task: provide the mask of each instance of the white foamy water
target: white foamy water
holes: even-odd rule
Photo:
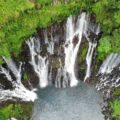
[[[101,90],[106,96],[107,97],[109,97],[112,90],[117,88],[120,87],[120,73],[119,75],[120,69],[120,54],[118,53],[113,53],[109,55],[103,63],[100,68],[98,73],[99,79],[98,77],[98,82],[96,86],[97,90]]]
[[[75,75],[75,64],[77,56],[77,55],[80,45],[82,38],[83,31],[85,19],[86,14],[84,13],[82,13],[81,16],[79,16],[77,23],[77,29],[75,29],[75,27],[72,16],[68,18],[66,26],[66,35],[65,50],[65,62],[64,71],[67,72],[65,73],[69,75],[70,79],[70,86],[74,86],[77,85],[78,81]],[[78,39],[77,43],[75,43],[74,38],[75,37],[76,37],[77,35]]]
[[[21,72],[22,68],[22,64],[21,62],[18,68],[17,67],[15,63],[14,63],[12,59],[7,60],[7,59],[4,58],[9,69],[8,70],[5,68],[1,66],[0,67],[0,73],[3,74],[12,85],[13,89],[9,89],[5,90],[1,88],[0,91],[0,102],[7,101],[7,100],[11,100],[15,101],[19,99],[21,101],[31,101],[33,102],[36,98],[37,100],[37,96],[36,94],[33,90],[29,90],[26,88],[25,87],[22,83],[21,80],[22,74]],[[11,71],[15,78],[15,81],[12,77],[12,76],[9,71]]]
[[[30,63],[32,66],[39,79],[40,88],[41,87],[46,87],[48,84],[48,64],[49,64],[46,56],[44,57],[43,58],[40,54],[40,42],[39,39],[35,38],[29,38],[31,39],[26,42],[29,47],[31,59]],[[38,44],[34,44],[37,43],[34,41],[37,41]],[[37,47],[38,45],[39,43],[39,47]],[[39,52],[37,52],[38,50]]]

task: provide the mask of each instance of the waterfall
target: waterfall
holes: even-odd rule
[[[32,66],[39,79],[40,83],[40,87],[46,87],[48,84],[48,64],[49,64],[46,56],[44,57],[43,58],[40,54],[41,49],[40,51],[40,43],[39,39],[35,38],[30,38],[30,40],[26,41],[27,44],[29,48],[30,52],[31,59],[30,63]]]
[[[83,34],[87,40],[89,44],[88,53],[87,51],[86,60],[87,68],[85,77],[84,78],[84,82],[86,82],[86,80],[90,78],[91,74],[91,68],[92,62],[93,54],[95,51],[97,44],[97,37],[100,33],[100,25],[98,24],[92,24],[88,15],[86,17],[84,29],[84,33]],[[95,37],[94,38],[90,38],[90,36],[92,33]]]
[[[66,39],[64,47],[65,59],[65,64],[63,67],[61,62],[60,67],[58,70],[58,72],[56,76],[56,83],[55,81],[56,86],[60,87],[61,85],[59,84],[64,84],[61,86],[68,86],[68,81],[70,81],[70,86],[74,86],[77,85],[78,81],[75,75],[74,66],[75,68],[75,63],[77,56],[78,51],[80,46],[81,41],[83,32],[85,18],[86,14],[84,13],[79,16],[76,26],[78,27],[75,30],[75,25],[73,21],[73,17],[71,15],[68,19],[66,25]],[[49,79],[48,76],[48,65],[49,61],[46,57],[42,57],[40,54],[40,46],[38,51],[38,49],[36,43],[35,45],[35,41],[39,41],[39,39],[32,38],[26,42],[29,47],[31,59],[30,63],[33,67],[33,68],[39,79],[40,83],[40,87],[46,87],[48,84]],[[47,44],[47,50],[50,55],[53,55],[54,53],[54,43],[53,39],[54,39],[52,35],[51,36],[51,41],[48,40],[47,32],[45,30],[44,34],[45,44]],[[78,39],[78,40],[75,44],[74,39],[77,35]],[[38,52],[39,51],[39,55],[36,51],[36,48]],[[40,44],[40,42],[36,42],[39,44]],[[36,60],[37,58],[37,62]],[[62,81],[64,82],[61,82]]]
[[[116,53],[113,53],[109,55],[106,60],[105,60],[100,68],[99,72],[97,73],[102,74],[110,74],[115,67],[117,67],[120,62],[120,55]]]
[[[75,63],[77,55],[80,45],[82,37],[84,25],[85,18],[86,14],[84,13],[82,13],[80,17],[79,15],[80,19],[79,17],[77,23],[77,27],[76,31],[75,28],[73,27],[75,27],[72,17],[69,17],[67,22],[66,29],[66,35],[65,50],[65,63],[64,70],[68,75],[70,79],[70,86],[74,86],[77,85],[78,81],[75,75],[74,66],[75,68]],[[76,37],[77,35],[78,39],[77,44],[76,42],[75,44],[74,37]],[[66,76],[65,78],[66,74],[64,77],[66,80]]]
[[[26,41],[27,46],[30,53],[30,58],[29,62],[39,80],[39,85],[42,89],[43,88],[49,85],[53,84],[58,88],[70,86],[72,87],[77,85],[79,80],[76,75],[77,75],[75,70],[76,65],[77,57],[79,50],[82,51],[82,45],[83,43],[88,44],[88,50],[86,56],[86,65],[87,67],[85,76],[82,78],[86,82],[91,76],[93,59],[95,50],[97,45],[98,38],[100,31],[100,25],[91,21],[90,16],[83,12],[83,13],[78,16],[72,16],[68,17],[67,21],[64,22],[59,25],[53,25],[52,27],[40,30],[40,35],[38,32],[38,37],[32,37]],[[5,86],[0,83],[0,101],[20,99],[22,101],[34,101],[37,97],[36,93],[32,90],[28,90],[21,82],[22,78],[22,64],[20,61],[19,67],[16,65],[12,59],[7,60],[7,59],[3,57],[7,67],[0,66],[0,74],[3,74],[12,85],[12,89],[8,89],[4,90]],[[120,56],[117,54],[113,54],[108,57],[108,58],[103,64],[99,71],[99,74],[108,74],[112,72],[118,65]],[[101,84],[103,80],[101,80],[99,84],[97,86]],[[117,81],[119,81],[119,77],[118,76]],[[103,79],[102,76],[101,79]]]
[[[0,90],[0,102],[6,101],[9,100],[13,100],[15,101],[17,100],[26,101],[24,102],[29,101],[34,101],[37,97],[36,93],[32,90],[29,90],[26,88],[25,87],[22,83],[21,81],[22,73],[21,74],[22,68],[22,64],[21,62],[18,68],[17,67],[15,63],[14,63],[12,59],[7,60],[4,56],[4,59],[9,69],[8,71],[6,68],[5,68],[1,66],[0,67],[0,74],[3,74],[12,85],[12,89],[2,89],[5,87],[1,87]],[[15,78],[15,81],[12,76],[12,75],[13,74]],[[12,73],[11,75],[10,72]]]
[[[60,82],[62,78],[62,82],[61,83],[63,88],[64,87],[71,85],[70,86],[72,87],[77,85],[78,83],[78,81],[75,74],[75,64],[77,56],[80,46],[81,42],[84,29],[84,27],[86,15],[87,14],[83,13],[78,17],[76,24],[74,21],[74,19],[71,15],[67,20],[66,27],[66,35],[64,48],[65,58],[64,66],[63,66],[60,64],[61,67],[59,68],[57,72],[56,83],[58,86],[59,87],[61,86],[60,83]]]
[[[53,36],[51,34],[51,41],[48,41],[47,31],[45,31],[44,34],[45,44],[47,44],[47,50],[52,56],[54,53],[54,45]]]
[[[68,81],[65,81],[65,79],[62,83],[61,81],[63,73],[63,67],[61,61],[61,59],[59,57],[60,68],[58,68],[58,69],[55,82],[55,87],[58,88],[62,88],[60,87],[66,88],[64,87],[68,86]]]
[[[98,74],[98,82],[96,86],[97,90],[101,90],[104,94],[105,93],[106,96],[109,97],[111,90],[115,89],[116,88],[120,87],[120,73],[119,75],[120,69],[119,70],[120,66],[120,54],[116,53],[112,53],[112,55],[111,53],[103,63],[100,68]]]
[[[68,17],[68,18],[61,33],[58,29],[55,33],[57,26],[50,27],[52,28],[43,30],[43,33],[41,30],[41,36],[31,38],[26,42],[29,48],[30,52],[31,59],[30,63],[32,66],[39,79],[40,83],[40,87],[45,87],[50,84],[54,81],[55,86],[58,87],[76,86],[78,82],[78,78],[76,77],[75,68],[77,57],[79,50],[81,50],[81,44],[83,36],[85,37],[87,41],[89,46],[88,51],[86,57],[86,66],[87,64],[86,74],[84,78],[84,82],[85,81],[91,76],[91,69],[93,56],[97,45],[97,42],[98,36],[100,32],[100,25],[91,22],[90,19],[89,15],[87,15],[83,12],[82,14],[77,17],[77,19],[73,16]],[[53,57],[54,56],[58,57],[56,62],[58,62],[59,66],[56,71],[53,67],[50,63],[52,63],[50,59],[48,59]],[[61,38],[63,35],[64,40],[61,45]],[[41,55],[42,51],[46,51],[47,52],[43,54],[45,55]],[[61,26],[60,25],[59,29],[63,27]],[[46,46],[47,47],[42,47],[42,46]],[[63,49],[63,51],[59,50]]]
[[[86,58],[86,62],[87,66],[86,74],[84,80],[85,83],[86,81],[91,75],[91,67],[92,61],[93,53],[95,49],[97,44],[95,43],[93,43],[89,42],[89,46]]]

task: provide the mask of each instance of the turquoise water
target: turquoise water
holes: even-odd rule
[[[81,82],[77,87],[61,89],[58,89],[53,87],[49,87],[42,89],[39,90],[38,93],[39,98],[35,103],[32,118],[32,120],[104,120],[104,117],[102,113],[101,112],[101,105],[103,102],[102,98],[99,93],[97,93],[95,89]]]

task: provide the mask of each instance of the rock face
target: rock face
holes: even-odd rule
[[[33,102],[37,97],[36,93],[34,91],[30,90],[29,90],[23,85],[21,81],[22,75],[22,63],[20,63],[18,69],[17,67],[15,63],[14,63],[12,59],[7,60],[7,59],[4,58],[5,61],[7,65],[8,69],[2,66],[0,66],[0,74],[2,74],[7,78],[8,82],[12,83],[11,84],[11,88],[12,86],[11,90],[9,87],[9,89],[5,89],[4,86],[0,85],[0,103],[3,102],[7,101],[8,100],[14,101],[19,100],[19,101],[28,102],[32,101]]]
[[[31,80],[32,78],[32,83],[39,84],[40,87],[45,87],[49,85],[54,85],[58,88],[64,88],[68,86],[72,87],[77,85],[80,79],[81,80],[88,81],[91,76],[93,60],[95,51],[99,37],[100,30],[100,26],[92,19],[90,15],[88,15],[84,12],[79,15],[75,16],[71,16],[66,20],[58,24],[55,24],[45,29],[39,29],[37,35],[33,37],[32,37],[28,40],[26,40],[25,47],[25,48],[21,54],[21,58],[24,64],[25,68],[25,70],[21,69],[21,65],[20,68],[14,63],[7,60],[6,60],[7,67],[8,65],[9,70],[8,71],[6,67],[1,66],[0,68],[0,72],[5,75],[8,80],[11,84],[11,86],[13,90],[7,88],[8,91],[4,91],[0,93],[1,99],[3,95],[4,97],[10,99],[11,101],[15,97],[16,97],[22,101],[34,101],[37,97],[34,91],[26,89],[22,82],[21,81],[23,77],[22,78],[22,73],[25,71],[30,72],[29,77]],[[81,53],[85,48],[86,52],[82,57]],[[3,90],[3,87],[0,83],[0,90]],[[36,81],[35,77],[39,79],[38,82],[34,82]],[[31,90],[33,85],[29,82],[29,85],[31,85]],[[31,97],[27,97],[25,96],[30,96],[28,95],[31,94]],[[81,65],[85,65],[82,68]]]
[[[30,54],[31,64],[34,70],[40,81],[41,87],[44,87],[48,85],[46,84],[53,84],[57,87],[62,87],[73,86],[77,84],[78,83],[78,79],[81,78],[81,80],[88,81],[91,76],[92,66],[93,61],[92,61],[95,57],[95,51],[99,37],[100,30],[100,26],[93,21],[90,16],[85,13],[83,13],[77,16],[71,16],[66,20],[68,21],[63,21],[62,23],[51,25],[53,26],[46,28],[48,29],[39,29],[38,32],[38,36],[36,37],[30,38],[29,42],[27,42],[28,48],[29,46]],[[45,73],[47,76],[44,81],[47,81],[44,83],[41,81],[44,79],[45,75],[42,76],[42,73]],[[81,54],[83,50],[86,50],[86,53],[82,56]],[[43,67],[43,63],[45,69],[41,70]],[[80,67],[77,67],[79,63]],[[84,67],[80,66],[84,65]]]
[[[103,63],[100,68],[99,72],[98,73],[99,79],[98,77],[98,82],[96,86],[96,88],[104,93],[107,98],[111,97],[110,96],[111,91],[120,87],[120,54],[118,53],[112,53],[112,55],[111,53]]]

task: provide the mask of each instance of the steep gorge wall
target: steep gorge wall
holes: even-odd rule
[[[39,49],[41,49],[39,54],[44,57],[45,56],[47,56],[49,60],[49,69],[48,73],[50,74],[50,73],[52,69],[52,74],[51,72],[52,78],[52,83],[55,84],[55,81],[58,70],[61,66],[61,65],[64,66],[65,53],[64,49],[65,45],[67,48],[67,44],[65,43],[66,37],[66,24],[67,20],[65,20],[60,23],[53,24],[53,25],[45,29],[38,29],[38,31],[35,37],[39,39],[41,48]],[[86,74],[87,66],[86,62],[86,58],[88,51],[89,47],[89,43],[85,36],[83,35],[79,49],[76,61],[74,71],[75,69],[75,74],[78,79],[83,81]],[[26,64],[25,66],[26,70],[30,77],[31,82],[36,84],[37,86],[38,81],[37,81],[37,77],[32,67],[28,62],[29,60],[30,62],[30,58],[28,46],[25,43],[22,54],[21,52],[22,60],[24,60]],[[99,35],[95,35],[94,31],[91,30],[93,29],[91,26],[94,25],[92,26],[96,25],[95,19],[92,14],[91,16],[90,14],[89,21],[91,24],[91,25],[89,29],[90,32],[88,38],[90,39],[91,43],[96,41],[96,43],[97,43],[100,37],[100,33]],[[95,67],[96,51],[94,50],[92,58],[92,65],[90,66],[91,68],[92,76],[89,76],[91,77],[87,79],[87,82],[94,82],[92,81],[96,74]],[[79,17],[79,14],[78,16],[74,16],[72,17],[73,23],[75,28],[79,26],[77,26],[77,21]],[[78,35],[74,36],[73,41],[72,41],[75,46],[78,42]],[[29,67],[30,69],[27,68]],[[37,82],[35,82],[36,80]]]

